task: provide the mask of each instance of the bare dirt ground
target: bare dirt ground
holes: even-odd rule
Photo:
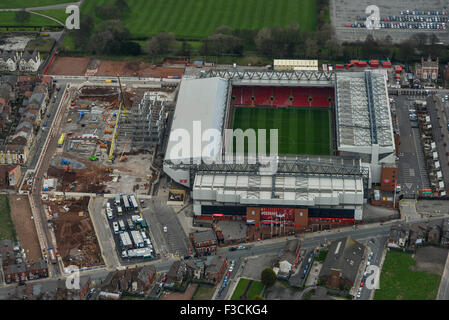
[[[90,58],[86,58],[64,57],[57,57],[52,64],[48,70],[47,74],[52,75],[63,75],[80,76],[84,76],[88,66]]]
[[[431,247],[422,247],[417,249],[414,258],[417,262],[416,266],[410,268],[414,271],[421,271],[434,274],[442,275],[446,261],[448,250],[443,248]]]
[[[176,76],[180,77],[183,75],[185,68],[171,68],[157,67],[154,69],[151,68],[151,64],[143,62],[133,62],[111,61],[102,61],[99,66],[96,75],[99,76],[115,76],[118,74],[122,76],[137,76],[144,77],[165,78],[169,76]]]
[[[159,300],[191,300],[194,293],[198,285],[196,284],[190,284],[189,286],[184,293],[177,293],[171,292],[166,295],[165,295]]]
[[[301,291],[296,289],[286,287],[279,282],[277,281],[274,285],[274,286],[269,289],[268,288],[265,299],[268,300],[300,300],[300,299],[302,295]]]
[[[49,206],[52,214],[58,213],[58,217],[53,219],[54,228],[57,242],[58,252],[61,256],[65,266],[73,264],[78,266],[79,268],[96,266],[104,264],[96,235],[87,208],[90,197],[85,197],[80,200],[65,200],[60,205],[55,201],[45,201],[44,203]],[[65,206],[70,210],[66,212],[63,207]]]
[[[89,58],[63,57],[57,57],[50,67],[48,73],[50,75],[62,75],[83,76],[87,75],[92,76],[134,76],[160,78],[166,78],[170,76],[176,76],[181,78],[186,68],[180,67],[157,67],[153,69],[151,64],[146,62],[135,62],[113,61],[108,60],[102,61],[95,60],[93,61]]]
[[[17,239],[22,245],[25,250],[27,257],[28,261],[38,261],[41,257],[41,251],[34,222],[31,218],[32,216],[30,205],[26,195],[16,196],[18,195],[10,195],[9,200],[11,211],[11,215],[17,234]]]

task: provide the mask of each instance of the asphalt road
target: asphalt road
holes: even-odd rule
[[[409,109],[411,109],[411,105],[415,99],[405,96],[397,96],[399,97],[394,97],[395,101],[398,129],[400,137],[399,156],[399,162],[398,166],[399,170],[399,183],[402,187],[402,193],[414,196],[418,190],[429,186],[428,178],[423,161],[423,153],[420,141],[419,129],[413,127],[417,127],[417,122],[413,122],[410,120]]]
[[[104,206],[104,197],[98,197],[93,199],[93,203],[92,210],[90,214],[93,221],[97,238],[99,243],[101,247],[103,259],[106,265],[112,269],[120,266],[119,258],[117,256],[115,245],[112,233],[109,227],[109,223],[106,217]]]
[[[156,242],[161,256],[164,256],[169,254],[178,255],[182,257],[189,254],[188,248],[190,247],[190,243],[182,227],[176,214],[171,207],[166,205],[166,200],[161,198],[155,198],[146,202],[148,203],[146,208],[142,210],[143,217],[147,220],[149,227],[154,238],[154,242]],[[167,228],[167,232],[163,231],[165,225]]]
[[[371,265],[379,266],[381,261],[383,251],[384,251],[386,243],[387,237],[385,236],[381,236],[377,237],[374,237],[367,242],[367,244],[370,248],[373,253],[373,255],[371,261]],[[372,289],[368,289],[366,285],[362,288],[361,296],[358,300],[369,300]]]
[[[436,300],[449,300],[449,256],[448,254],[446,261],[445,267],[443,273],[440,284]]]
[[[34,155],[28,169],[34,169],[37,163],[46,139],[49,132],[49,128],[53,126],[54,118],[58,106],[62,98],[64,92],[65,86],[58,91],[56,91],[56,100],[53,104],[53,95],[50,101],[51,101],[48,107],[45,115],[43,116],[42,123],[47,122],[47,127],[41,127],[38,139],[35,143],[34,151]],[[48,119],[48,114],[50,116]]]

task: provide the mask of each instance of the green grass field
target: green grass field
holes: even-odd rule
[[[376,290],[374,300],[435,300],[439,287],[441,276],[424,272],[412,271],[408,267],[416,265],[416,261],[411,257],[411,254],[394,251],[389,251],[387,255],[383,266],[379,285],[380,289]]]
[[[30,20],[24,23],[20,23],[21,26],[61,26],[58,23],[50,19],[34,14],[30,14]],[[15,12],[9,11],[7,12],[0,12],[0,26],[15,26],[20,24],[15,20]],[[68,16],[63,9],[56,9],[52,10],[40,10],[36,12],[38,12],[52,17],[64,23]]]
[[[331,122],[331,109],[291,108],[258,107],[234,107],[232,113],[232,118],[231,129],[254,129],[257,133],[257,129],[278,129],[278,154],[297,154],[328,155],[332,155]],[[269,132],[267,132],[267,153],[270,151],[269,146]],[[245,141],[245,152],[247,152],[247,141]],[[236,148],[236,141],[234,141],[234,151]]]
[[[254,299],[255,296],[260,295],[261,295],[264,285],[259,281],[253,281],[253,282],[249,290],[247,295],[250,300]]]
[[[8,239],[11,240],[16,241],[16,237],[15,228],[10,215],[10,210],[8,200],[6,195],[0,195],[0,240]]]
[[[192,300],[211,300],[215,291],[216,288],[214,286],[208,285],[200,284],[195,292],[194,297],[193,295]]]
[[[250,280],[242,278],[241,278],[235,289],[231,298],[231,300],[239,300],[240,296],[244,293],[247,286]]]
[[[75,2],[77,1],[65,0],[22,0],[18,1],[6,0],[0,0],[0,9],[22,8],[27,8],[45,6],[67,3]]]
[[[240,296],[244,293],[247,286],[250,280],[243,278],[241,278],[235,289],[231,298],[231,300],[239,300]],[[260,295],[262,291],[264,286],[263,285],[260,281],[253,281],[249,290],[248,291],[247,296],[248,300],[252,300],[255,296]]]
[[[124,18],[124,22],[134,37],[148,37],[161,32],[172,32],[179,38],[204,38],[221,25],[228,25],[233,28],[246,29],[260,29],[264,27],[279,26],[289,26],[291,21],[295,21],[303,29],[312,31],[316,29],[317,17],[316,0],[195,0],[127,0],[132,11]],[[95,17],[95,7],[109,4],[112,0],[91,0],[84,1],[80,11]]]

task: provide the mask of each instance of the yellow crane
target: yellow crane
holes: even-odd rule
[[[124,97],[121,84],[120,78],[121,77],[117,76],[120,90],[120,97],[121,97],[119,105],[119,109],[117,115],[116,122],[114,128],[113,135],[112,137],[110,150],[107,162],[111,164],[113,163],[114,157],[114,151],[115,147],[117,130],[119,122],[122,106],[124,107]]]

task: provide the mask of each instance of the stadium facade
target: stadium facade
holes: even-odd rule
[[[322,220],[331,220],[341,223],[352,223],[363,218],[363,205],[373,184],[380,182],[382,165],[394,162],[395,148],[386,80],[382,75],[369,72],[342,73],[338,72],[210,70],[202,73],[199,78],[183,79],[180,86],[173,123],[164,161],[164,171],[173,180],[191,189],[194,213],[197,218],[232,219],[244,219],[248,224],[263,225],[282,225],[302,230],[312,223]],[[261,174],[261,164],[223,163],[220,157],[209,158],[207,153],[200,156],[191,148],[192,156],[173,153],[177,143],[177,132],[184,130],[194,136],[192,123],[199,120],[203,131],[212,128],[220,131],[224,140],[224,130],[230,127],[233,107],[309,108],[329,108],[332,112],[332,155],[296,154],[280,154],[277,159],[278,164],[277,173],[270,175]],[[218,141],[211,142],[205,141],[201,146],[217,148],[223,157],[224,149]]]

